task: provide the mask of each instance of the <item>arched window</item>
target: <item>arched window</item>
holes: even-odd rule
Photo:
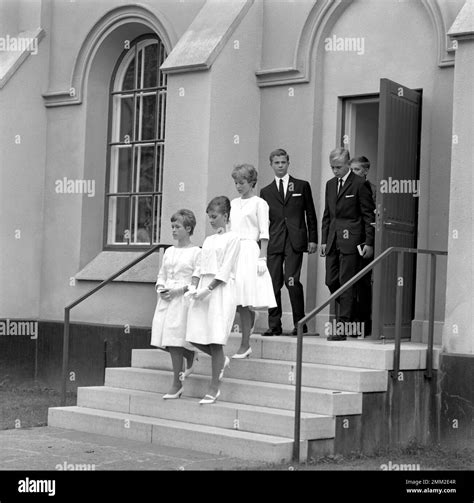
[[[105,209],[105,247],[134,247],[150,245],[159,242],[162,201],[162,185],[165,136],[166,94],[166,76],[159,70],[166,56],[165,47],[157,36],[150,35],[140,37],[131,43],[121,56],[114,71],[110,88],[110,108],[111,112],[109,120],[108,169]]]

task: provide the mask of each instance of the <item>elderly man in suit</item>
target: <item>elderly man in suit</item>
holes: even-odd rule
[[[322,222],[322,241],[320,255],[326,258],[326,284],[332,293],[349,280],[360,270],[360,256],[367,260],[373,256],[374,234],[374,228],[371,224],[374,219],[374,211],[375,207],[369,183],[361,177],[355,175],[350,169],[350,156],[348,150],[340,147],[331,152],[329,158],[330,164],[334,177],[327,182],[325,194],[325,209]],[[339,298],[339,311],[336,322],[341,322],[345,325],[354,321],[353,309],[354,305],[355,287],[347,289]],[[330,335],[327,340],[345,340],[347,335]],[[363,253],[359,254],[358,245]]]
[[[304,252],[313,253],[317,252],[317,220],[310,186],[308,182],[294,178],[288,174],[289,162],[289,156],[285,150],[278,149],[270,153],[270,163],[275,175],[274,181],[262,189],[260,195],[269,205],[270,224],[269,231],[269,240],[267,254],[267,264],[272,280],[277,307],[269,309],[269,328],[263,335],[269,336],[282,334],[282,325],[281,289],[284,283],[288,290],[292,308],[294,328],[291,335],[296,335],[296,323],[305,316],[303,287],[300,281],[300,275]],[[308,327],[304,326],[305,333]]]

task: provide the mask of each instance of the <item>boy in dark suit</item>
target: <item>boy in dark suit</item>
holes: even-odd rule
[[[282,149],[278,149],[270,153],[270,164],[275,174],[275,180],[261,190],[260,197],[268,203],[270,216],[269,240],[267,255],[267,264],[272,280],[277,307],[269,309],[269,328],[263,335],[269,336],[282,334],[281,318],[282,314],[281,299],[281,289],[284,283],[288,289],[292,308],[294,329],[291,335],[296,335],[296,323],[305,316],[303,287],[299,280],[304,252],[313,253],[317,252],[317,220],[310,186],[307,181],[296,179],[288,175],[289,157],[286,151]],[[303,332],[307,332],[306,325]]]
[[[331,152],[329,158],[334,177],[326,183],[325,208],[322,224],[322,233],[321,256],[326,257],[326,284],[332,293],[354,276],[360,269],[360,256],[357,246],[362,245],[362,258],[367,259],[373,257],[374,228],[371,224],[374,219],[374,204],[370,186],[367,181],[351,172],[349,168],[350,156],[348,150],[340,147]],[[336,321],[346,324],[354,321],[353,313],[354,301],[354,287],[347,289],[339,298],[339,313]],[[330,335],[327,340],[345,340],[347,335]]]
[[[356,320],[364,323],[364,332],[365,336],[371,335],[371,330],[372,324],[371,320],[372,300],[372,271],[369,271],[355,286],[357,293],[357,298],[354,315]],[[376,186],[366,178],[370,168],[370,162],[368,158],[364,156],[360,156],[350,160],[350,170],[356,175],[362,177],[370,183],[374,205],[376,202]],[[360,269],[364,268],[371,262],[372,258],[367,259],[361,258]]]

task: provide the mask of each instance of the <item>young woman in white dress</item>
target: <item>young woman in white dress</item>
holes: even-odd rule
[[[183,295],[189,290],[193,291],[198,283],[200,274],[199,269],[200,248],[192,244],[190,239],[196,224],[195,216],[191,210],[181,209],[171,216],[172,232],[173,239],[177,240],[177,245],[170,247],[165,251],[156,284],[158,299],[152,323],[151,345],[168,350],[171,357],[173,369],[173,383],[168,393],[163,396],[164,399],[172,399],[179,398],[183,391],[183,381],[192,371],[196,353],[191,345],[186,342],[186,325],[189,306],[189,299]]]
[[[236,309],[235,294],[235,272],[240,246],[240,237],[227,229],[230,210],[230,200],[223,195],[212,199],[206,210],[210,224],[216,233],[206,238],[202,246],[200,265],[200,279],[196,292],[191,294],[191,305],[188,314],[186,340],[202,351],[211,356],[212,360],[212,377],[208,393],[199,403],[204,404],[214,403],[220,395],[219,388],[225,369],[229,364],[229,358],[224,356],[223,348],[227,341],[231,331]]]
[[[264,200],[254,194],[254,188],[257,182],[257,171],[251,164],[243,164],[235,167],[232,173],[236,188],[240,196],[231,202],[230,222],[231,230],[240,236],[241,244],[236,274],[237,309],[240,315],[242,336],[241,345],[237,352],[232,358],[237,359],[249,357],[252,351],[250,344],[250,336],[255,320],[255,308],[269,308],[277,306],[270,275],[266,265],[267,251],[269,236],[269,206]]]

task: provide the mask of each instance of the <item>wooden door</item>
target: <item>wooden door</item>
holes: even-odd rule
[[[421,92],[413,90],[387,79],[381,79],[380,86],[377,177],[375,257],[390,246],[417,247],[417,222],[419,191],[417,196],[416,189],[419,183],[419,151],[421,124]],[[395,323],[395,305],[397,278],[397,260],[394,254],[374,270],[372,322],[372,338],[393,338]],[[410,330],[414,312],[416,261],[415,255],[406,253],[403,278],[404,286],[402,328],[402,337],[410,337]]]

